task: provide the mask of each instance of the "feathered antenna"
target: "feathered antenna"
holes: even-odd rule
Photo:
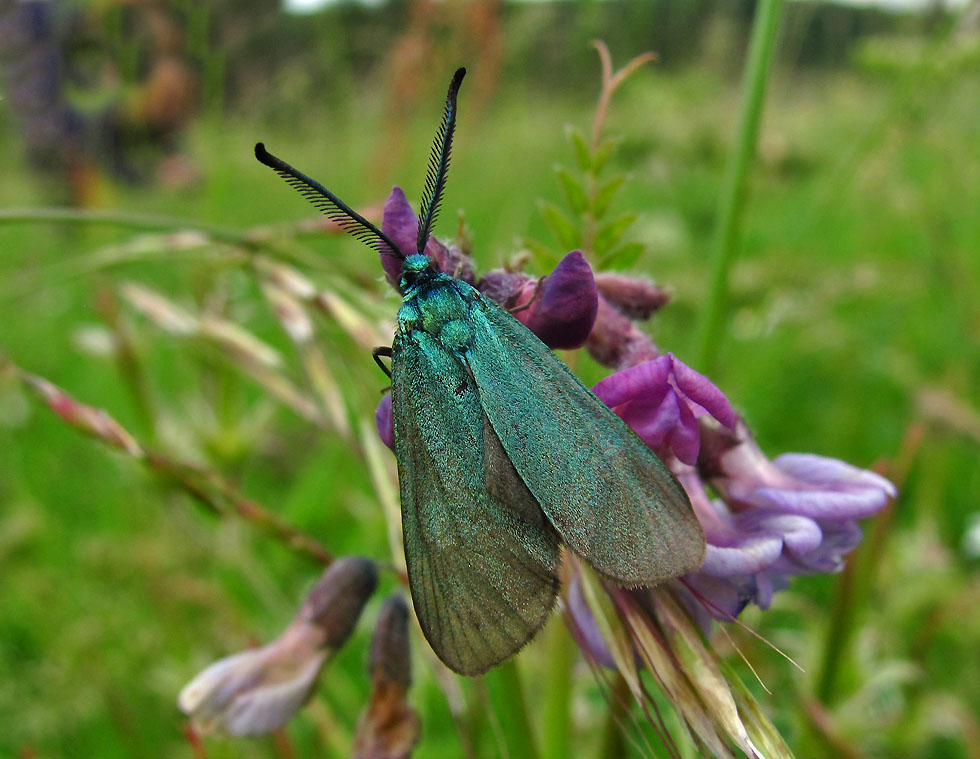
[[[260,162],[276,171],[286,182],[297,190],[330,219],[355,238],[367,244],[377,243],[382,254],[392,256],[403,261],[406,256],[388,236],[319,183],[267,151],[263,143],[259,142],[255,147],[255,155]]]
[[[462,66],[455,73],[449,88],[443,120],[434,142],[430,159],[420,211],[417,245],[417,253],[423,253],[436,218],[442,198],[448,171],[453,136],[456,123],[456,105],[458,91],[466,71]]]

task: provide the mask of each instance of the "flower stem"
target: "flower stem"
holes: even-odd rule
[[[539,755],[521,678],[515,660],[512,658],[488,672],[484,677],[490,704],[495,711],[500,724],[500,733],[498,737],[504,741],[507,755],[512,759],[536,759]]]
[[[555,618],[547,631],[547,666],[544,698],[543,721],[543,745],[542,756],[546,759],[564,759],[574,754],[571,748],[572,731],[571,708],[572,682],[572,670],[576,656],[572,638],[566,626],[560,623],[560,619]]]
[[[0,356],[0,372],[11,372],[25,387],[48,405],[63,421],[136,459],[156,474],[168,480],[187,493],[209,512],[219,516],[235,514],[263,533],[279,542],[294,552],[320,564],[327,565],[333,561],[332,555],[322,547],[316,539],[300,530],[277,514],[241,494],[234,486],[217,472],[175,459],[152,450],[137,440],[115,420],[103,411],[81,403],[57,386],[38,376],[25,371]]]
[[[707,299],[702,310],[698,336],[697,365],[703,372],[710,372],[720,346],[727,305],[728,278],[734,254],[745,197],[746,178],[749,165],[755,153],[767,82],[783,0],[761,0],[756,10],[743,82],[744,95],[734,150],[729,160],[718,204],[716,226],[711,248],[711,277]]]
[[[623,759],[627,754],[627,749],[624,733],[624,726],[629,718],[629,705],[633,696],[626,680],[621,674],[617,673],[614,678],[612,685],[609,699],[607,717],[603,732],[599,755],[600,759]]]

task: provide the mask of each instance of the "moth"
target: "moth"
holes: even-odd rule
[[[457,116],[457,95],[466,69],[458,69],[449,88],[443,119],[434,143],[420,211],[416,251],[406,251],[316,181],[256,145],[256,156],[348,232],[401,262],[401,300],[392,347],[375,350],[375,360],[387,371],[379,356],[389,356],[395,447],[400,488],[404,545],[411,595],[423,633],[441,660],[455,672],[477,675],[510,657],[534,637],[553,609],[559,589],[560,548],[564,545],[610,582],[622,586],[651,586],[699,568],[705,549],[704,534],[683,488],[657,456],[534,335],[513,316],[470,285],[440,271],[424,252],[443,198]]]

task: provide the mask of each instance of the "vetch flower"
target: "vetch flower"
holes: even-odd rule
[[[768,507],[817,519],[855,519],[869,516],[883,507],[889,498],[897,495],[894,486],[886,479],[872,472],[855,467],[835,459],[812,454],[788,453],[769,461],[756,444],[744,423],[740,423],[734,430],[725,430],[704,426],[705,447],[699,467],[726,501],[738,507]]]
[[[711,416],[726,427],[734,427],[737,416],[724,394],[709,380],[674,357],[670,352],[657,358],[617,372],[601,381],[593,388],[593,392],[625,421],[645,442],[666,460],[672,454],[684,463],[692,465],[697,461],[700,443],[698,418]]]
[[[178,707],[187,714],[199,733],[219,732],[234,736],[253,736],[268,733],[285,725],[305,703],[311,694],[323,666],[350,636],[364,606],[378,583],[374,562],[362,558],[346,557],[336,561],[327,568],[294,619],[280,636],[265,646],[226,657],[208,667],[183,688],[178,697]]]
[[[841,570],[844,556],[858,544],[862,532],[855,521],[879,511],[897,492],[888,479],[837,460],[813,454],[784,454],[770,461],[756,444],[743,421],[730,430],[702,422],[702,448],[697,470],[721,497],[709,502],[697,474],[690,472],[679,476],[705,529],[708,545],[705,561],[698,573],[685,579],[691,591],[701,596],[717,619],[737,615],[750,601],[768,609],[774,592],[787,586],[790,575]]]
[[[712,619],[731,620],[751,602],[767,609],[775,592],[787,586],[790,575],[841,570],[844,555],[857,545],[862,534],[855,520],[879,511],[897,492],[884,477],[830,458],[808,454],[785,454],[769,461],[718,387],[668,353],[650,361],[615,373],[596,385],[594,392],[617,412],[666,462],[685,489],[704,530],[708,546],[700,570],[672,583],[706,632]],[[578,617],[578,637],[601,663],[606,655],[596,643],[574,586],[569,601],[573,617]],[[705,487],[709,484],[719,498],[710,497]]]
[[[371,644],[368,669],[372,684],[372,691],[369,702],[359,720],[355,734],[352,755],[356,759],[407,759],[418,741],[420,734],[420,722],[417,714],[405,700],[411,681],[408,623],[409,613],[407,604],[400,595],[389,597],[382,608]]]
[[[514,316],[552,349],[570,349],[580,347],[589,336],[595,323],[598,306],[596,282],[591,267],[581,251],[576,250],[567,254],[550,274],[538,279],[522,274],[500,270],[488,272],[478,285],[481,292],[510,310]]]

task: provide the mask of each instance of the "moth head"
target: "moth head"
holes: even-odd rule
[[[424,273],[436,271],[436,265],[429,257],[423,254],[414,254],[405,258],[402,267],[402,273],[399,284],[401,292],[409,290]]]

